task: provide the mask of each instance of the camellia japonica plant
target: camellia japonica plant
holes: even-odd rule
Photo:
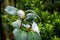
[[[40,31],[36,22],[34,21],[38,18],[36,17],[40,17],[36,14],[37,13],[32,10],[28,10],[26,11],[20,10],[12,6],[6,6],[5,11],[6,13],[14,16],[18,16],[20,19],[13,22],[12,21],[12,25],[14,28],[13,32],[14,36],[14,40],[41,40],[40,33]],[[24,24],[24,22],[25,22],[25,23]]]

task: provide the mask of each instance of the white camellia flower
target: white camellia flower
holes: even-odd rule
[[[39,31],[40,32],[38,27],[36,23],[34,21],[32,25],[32,30],[38,33],[39,35]]]
[[[23,10],[19,10],[17,13],[17,14],[21,19],[25,17],[25,14]]]
[[[12,23],[13,27],[18,28],[19,28],[21,24],[21,20],[18,20]]]
[[[24,27],[29,28],[30,28],[30,25],[28,24],[24,25],[26,24],[23,24]]]

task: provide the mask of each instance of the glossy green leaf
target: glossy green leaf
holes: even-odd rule
[[[10,14],[12,15],[16,15],[16,14],[18,10],[18,9],[12,6],[6,6],[5,11]]]
[[[32,31],[31,30],[28,34],[28,40],[40,40],[40,35]]]
[[[27,16],[27,21],[28,19],[31,20],[35,20],[37,18],[36,14],[32,13],[28,13]]]
[[[15,38],[13,39],[18,40],[27,40],[27,32],[20,30],[22,29],[17,28],[15,29],[14,29],[13,33]]]

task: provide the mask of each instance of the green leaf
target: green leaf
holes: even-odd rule
[[[27,16],[27,18],[25,19],[30,20],[36,20],[37,17],[36,14],[32,13],[28,13]]]
[[[28,40],[40,40],[40,35],[32,31],[31,30],[28,34]]]
[[[29,19],[36,20],[37,16],[40,20],[40,18],[37,13],[33,10],[27,10],[24,12],[29,13],[27,15],[27,19]]]
[[[27,32],[23,31],[22,30],[21,36],[21,40],[27,40]]]
[[[14,29],[13,33],[15,38],[13,39],[18,40],[27,40],[27,32],[20,30],[22,29],[17,28],[15,29]]]
[[[18,10],[18,9],[12,6],[6,6],[5,11],[10,14],[12,15],[16,15],[16,14]]]
[[[15,39],[15,40],[19,40],[21,37],[20,38],[21,34],[21,30],[17,29],[14,29],[13,32]]]

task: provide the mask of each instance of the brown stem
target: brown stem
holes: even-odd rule
[[[4,30],[5,38],[8,39],[9,39],[9,35],[8,30]]]
[[[9,37],[10,40],[14,40],[14,34],[12,33]]]
[[[2,9],[2,5],[4,1],[5,0],[1,0],[0,3],[0,40],[6,40],[5,36],[3,32],[4,32],[2,21],[2,17],[1,17],[3,13],[1,7]]]
[[[22,28],[23,19],[21,19],[21,24],[20,28]]]

